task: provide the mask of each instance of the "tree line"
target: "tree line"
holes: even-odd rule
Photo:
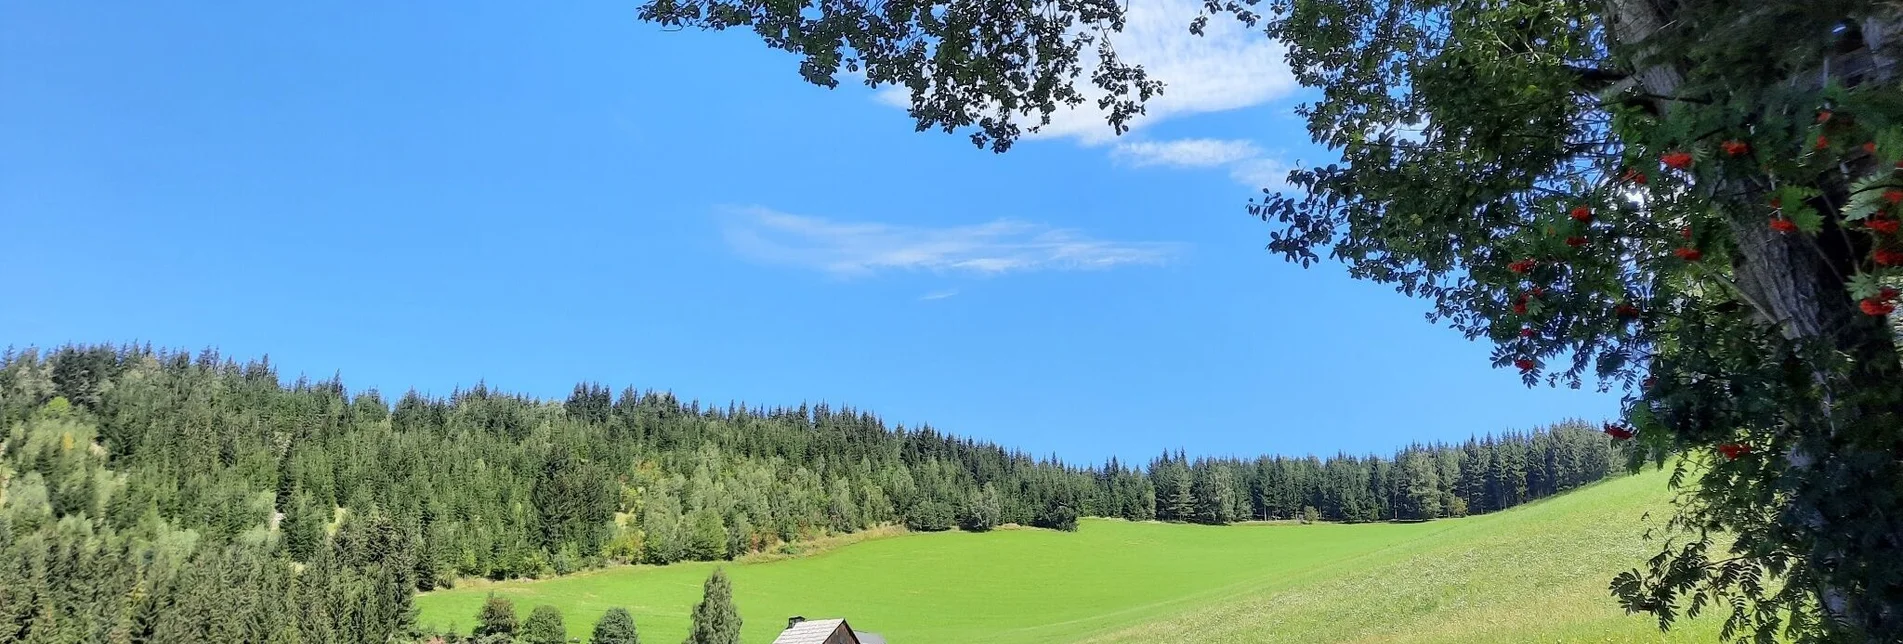
[[[1188,458],[1179,450],[1137,468],[1114,459],[1100,466],[1078,466],[920,427],[889,426],[871,412],[821,403],[794,407],[713,406],[658,391],[579,384],[564,401],[539,400],[478,385],[438,398],[411,391],[389,402],[376,390],[349,392],[339,378],[282,380],[268,360],[238,362],[213,351],[190,353],[131,346],[93,345],[0,354],[0,551],[0,642],[382,642],[414,634],[411,595],[469,578],[543,577],[611,564],[730,559],[827,535],[898,523],[916,530],[986,530],[1009,522],[1071,531],[1080,515],[1199,522],[1300,518],[1351,521],[1436,518],[1502,509],[1605,477],[1622,458],[1607,437],[1576,423],[1448,445],[1411,445],[1392,458],[1340,455],[1330,458]]]

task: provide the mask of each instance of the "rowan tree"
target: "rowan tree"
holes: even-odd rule
[[[1628,609],[1656,614],[1661,626],[1718,605],[1730,611],[1723,631],[1731,638],[1903,641],[1903,392],[1894,313],[1903,260],[1897,225],[1903,202],[1903,97],[1891,69],[1900,49],[1896,4],[1851,0],[1605,0],[1206,0],[1206,13],[1184,28],[1199,33],[1210,19],[1239,19],[1286,45],[1289,67],[1320,98],[1300,108],[1314,140],[1340,156],[1340,162],[1291,172],[1288,189],[1251,203],[1248,212],[1270,224],[1268,249],[1304,266],[1333,258],[1352,273],[1432,302],[1431,319],[1497,346],[1492,362],[1521,371],[1527,385],[1593,386],[1622,393],[1625,413],[1606,433],[1641,445],[1635,456],[1673,467],[1687,497],[1673,523],[1679,534],[1643,569],[1620,575],[1610,587]],[[668,26],[751,27],[767,45],[799,54],[804,78],[831,87],[841,71],[862,72],[866,84],[905,86],[919,129],[974,130],[973,141],[1002,152],[1018,134],[1094,94],[1119,133],[1165,81],[1105,53],[1123,23],[1123,4],[1093,0],[897,0],[878,3],[744,0],[652,0],[641,16]]]

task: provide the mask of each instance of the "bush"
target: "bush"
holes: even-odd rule
[[[974,532],[988,531],[997,526],[1001,516],[1001,504],[995,489],[987,483],[982,490],[967,501],[959,516],[958,522],[961,529]]]
[[[478,615],[478,624],[473,634],[477,636],[496,635],[513,635],[517,629],[516,616],[513,604],[508,598],[497,596],[491,591]]]
[[[951,509],[947,504],[937,501],[927,500],[915,504],[905,512],[905,525],[910,530],[926,532],[944,531],[952,528],[954,523]]]
[[[521,641],[525,644],[567,644],[567,634],[563,618],[558,608],[546,605],[536,607],[522,627]]]
[[[1078,526],[1078,518],[1075,509],[1069,505],[1053,501],[1036,518],[1033,522],[1034,526],[1065,531],[1076,531]]]
[[[590,644],[638,644],[639,640],[636,627],[631,615],[625,608],[615,607],[608,610],[596,624],[590,638]]]

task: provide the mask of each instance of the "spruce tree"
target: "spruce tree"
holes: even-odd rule
[[[522,625],[520,641],[526,644],[567,644],[567,633],[562,614],[558,608],[548,605],[540,605],[533,609],[530,616]]]
[[[639,640],[635,623],[630,613],[623,607],[615,607],[608,610],[596,624],[589,640],[590,644],[638,644]]]
[[[692,629],[683,644],[738,644],[742,620],[733,603],[730,584],[723,569],[717,567],[705,583],[703,600],[696,606],[692,614]]]

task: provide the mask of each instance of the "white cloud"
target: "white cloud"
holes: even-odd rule
[[[1161,141],[1141,141],[1120,143],[1111,149],[1111,156],[1136,167],[1154,166],[1203,169],[1226,168],[1234,181],[1251,188],[1285,189],[1287,175],[1292,166],[1247,140],[1234,140],[1198,138]]]
[[[1237,163],[1230,168],[1230,176],[1236,181],[1252,188],[1265,188],[1277,191],[1288,189],[1287,176],[1293,166],[1274,158],[1260,157]]]
[[[1261,151],[1254,143],[1244,140],[1229,140],[1200,138],[1165,141],[1150,141],[1119,143],[1112,150],[1112,156],[1126,161],[1137,167],[1158,166],[1201,168],[1222,166],[1250,159],[1260,155]]]
[[[918,299],[921,301],[928,301],[944,299],[958,295],[960,292],[956,289],[946,289],[931,292],[921,295]]]
[[[991,275],[1025,271],[1105,269],[1119,266],[1164,264],[1184,249],[1181,244],[1162,242],[1123,242],[1094,239],[1076,231],[1005,219],[979,224],[933,228],[875,223],[838,222],[822,218],[787,214],[759,207],[731,210],[725,222],[725,239],[735,252],[759,261],[818,270],[841,276],[857,276],[892,270],[920,270]]]
[[[1127,5],[1125,30],[1108,36],[1121,62],[1142,65],[1150,78],[1164,82],[1164,92],[1147,102],[1147,112],[1130,123],[1132,130],[1180,116],[1237,109],[1263,104],[1290,95],[1298,86],[1284,61],[1284,48],[1257,29],[1250,28],[1223,14],[1211,17],[1202,37],[1189,33],[1189,26],[1205,6],[1200,0],[1138,0]],[[1086,99],[1079,107],[1060,109],[1052,114],[1052,122],[1025,138],[1072,138],[1086,145],[1101,145],[1116,138],[1096,102],[1103,95],[1087,79],[1098,62],[1093,50],[1087,50],[1081,63],[1087,71],[1078,81]],[[889,85],[876,92],[878,102],[901,108],[910,106],[908,89]],[[1037,124],[1035,117],[1021,117],[1025,126]]]

